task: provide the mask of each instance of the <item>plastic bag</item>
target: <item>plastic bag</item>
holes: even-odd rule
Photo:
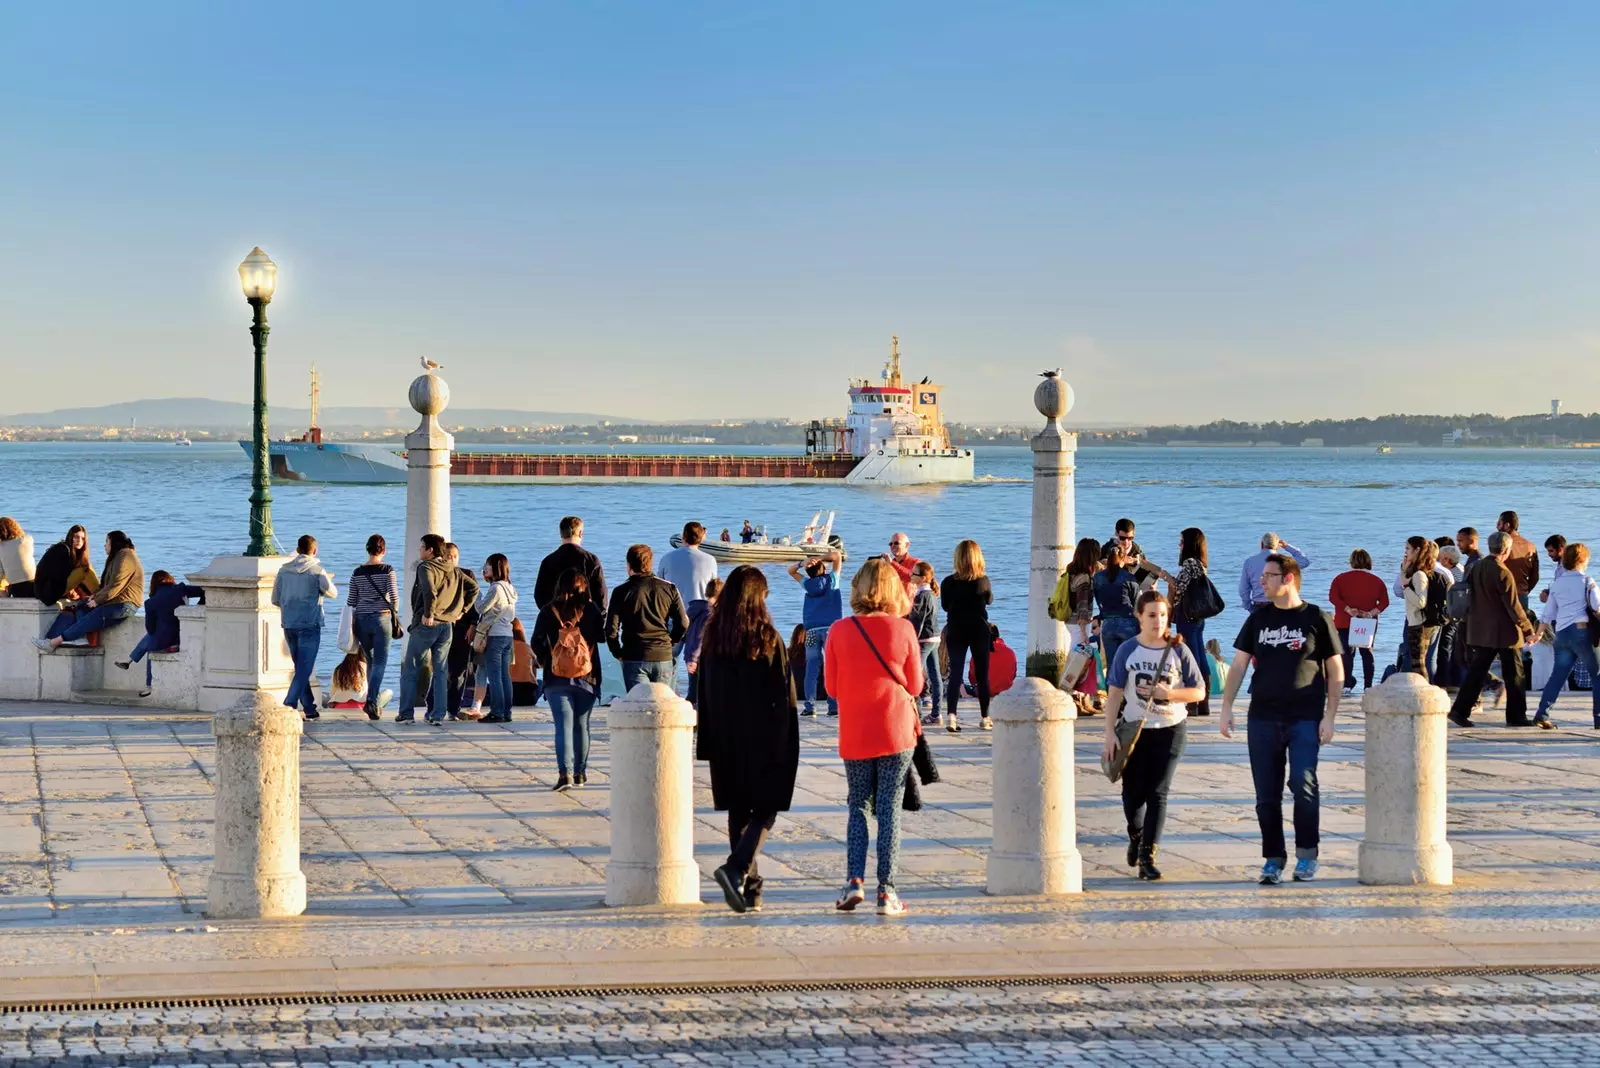
[[[353,634],[353,611],[349,605],[345,605],[341,610],[337,632],[337,646],[342,653],[348,654],[356,651],[359,646]]]

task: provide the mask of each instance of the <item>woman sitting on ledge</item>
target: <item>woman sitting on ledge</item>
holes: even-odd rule
[[[368,684],[368,664],[364,651],[358,647],[354,652],[347,654],[333,672],[329,686],[324,696],[324,707],[332,709],[363,709],[366,700]],[[381,711],[392,697],[392,690],[384,689],[376,697],[376,708]]]
[[[89,558],[87,533],[83,526],[75,525],[70,528],[65,538],[48,549],[39,563],[35,574],[34,595],[42,604],[55,605],[65,601],[78,601],[93,595],[98,588],[99,582]]]
[[[0,516],[0,595],[18,598],[34,596],[35,573],[34,546],[32,537],[24,533],[16,520],[8,516]]]
[[[203,588],[180,583],[166,570],[158,570],[151,575],[149,597],[145,602],[145,634],[132,650],[129,660],[114,662],[119,669],[126,670],[150,653],[178,651],[180,637],[180,625],[175,613],[177,608],[187,603],[189,598],[198,598],[203,605],[205,597]],[[146,663],[146,686],[139,696],[146,697],[151,695],[153,661]]]
[[[32,640],[42,651],[51,652],[68,642],[75,642],[120,623],[136,614],[144,584],[144,573],[133,543],[121,530],[108,532],[106,540],[107,563],[96,593],[77,604],[69,606],[52,625],[47,636]]]

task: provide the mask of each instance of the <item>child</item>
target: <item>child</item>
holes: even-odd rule
[[[704,589],[705,597],[691,602],[685,607],[689,620],[683,646],[683,654],[689,679],[687,698],[693,706],[698,698],[697,671],[704,629],[712,608],[723,584],[719,578],[713,577],[706,582]]]
[[[200,587],[177,583],[174,577],[164,569],[152,573],[150,580],[150,595],[144,604],[146,633],[132,650],[129,660],[114,662],[119,669],[128,670],[131,666],[151,653],[176,651],[179,645],[179,622],[175,614],[177,608],[187,603],[189,598],[198,598],[200,603],[204,604],[204,590]],[[151,697],[153,677],[153,662],[146,662],[146,687],[138,693],[140,697]]]
[[[939,588],[932,563],[920,561],[912,567],[910,592],[912,603],[909,619],[917,633],[925,667],[926,684],[921,697],[921,705],[932,710],[922,719],[925,724],[938,725],[941,721],[941,691],[939,665],[940,631],[938,621],[938,602]]]
[[[341,709],[360,709],[364,707],[368,681],[368,666],[364,651],[359,648],[348,654],[334,670],[327,692],[324,697],[323,707]],[[385,689],[380,692],[377,698],[377,707],[381,711],[392,697],[392,691]]]

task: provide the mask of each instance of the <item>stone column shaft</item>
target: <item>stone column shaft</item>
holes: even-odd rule
[[[1359,882],[1370,885],[1451,885],[1453,881],[1453,851],[1446,838],[1446,775],[1448,695],[1413,672],[1401,672],[1363,695],[1362,705],[1364,716],[1365,831],[1358,853]]]
[[[419,561],[419,542],[425,534],[436,533],[449,540],[451,536],[450,469],[454,438],[439,425],[437,416],[449,403],[448,385],[436,375],[429,373],[415,379],[409,389],[409,402],[422,417],[417,429],[405,437],[408,473],[404,563],[400,579],[402,603],[408,596],[408,587]],[[408,614],[402,607],[402,619],[409,624]]]
[[[1067,696],[1048,681],[1030,676],[994,699],[991,709],[994,724],[992,759],[992,844],[987,863],[987,893],[994,895],[1063,895],[1082,891],[1082,858],[1076,844],[1074,753],[1076,708]]]
[[[265,918],[298,916],[306,908],[306,882],[300,867],[299,748],[302,725],[299,711],[284,707],[278,696],[261,689],[241,696],[234,705],[213,717],[213,729],[217,744],[213,871],[208,884],[206,915],[216,918]]]
[[[700,873],[693,856],[693,803],[692,740],[696,719],[693,707],[662,683],[641,683],[607,709],[607,719],[611,740],[611,852],[607,868],[605,904],[612,906],[696,904],[700,903]]]
[[[1064,431],[1059,419],[1072,405],[1072,388],[1054,371],[1035,390],[1035,405],[1048,422],[1031,440],[1033,471],[1026,674],[1058,683],[1070,647],[1065,625],[1049,616],[1048,603],[1057,581],[1071,559],[1075,544],[1075,464],[1076,434]]]

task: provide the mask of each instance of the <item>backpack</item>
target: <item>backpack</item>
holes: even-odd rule
[[[1426,601],[1423,610],[1423,626],[1440,626],[1448,622],[1447,603],[1451,585],[1441,573],[1433,571],[1428,574]]]
[[[581,615],[577,620],[562,625],[555,643],[552,647],[550,673],[559,678],[571,680],[586,678],[591,675],[593,666],[590,647],[580,630]]]
[[[1060,576],[1048,603],[1048,614],[1050,618],[1063,622],[1070,620],[1075,607],[1072,591],[1072,581],[1074,576],[1064,571]]]
[[[1447,596],[1447,613],[1450,619],[1457,621],[1464,621],[1472,610],[1472,590],[1469,578],[1464,578],[1450,586]],[[1431,583],[1430,585],[1430,600],[1431,598]]]

